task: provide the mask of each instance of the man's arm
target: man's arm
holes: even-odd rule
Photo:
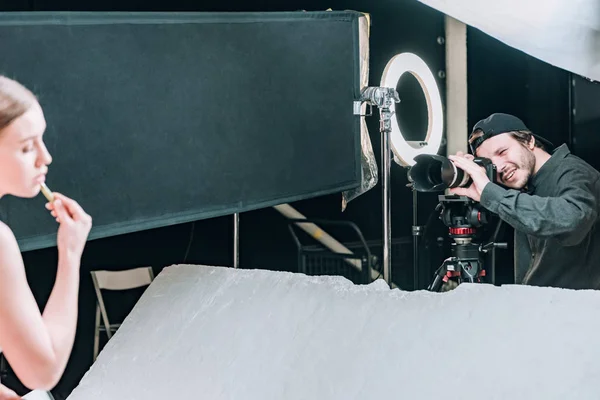
[[[499,215],[502,219],[521,232],[542,238],[548,238],[552,237],[558,240],[564,245],[576,245],[585,237],[597,218],[597,201],[594,191],[594,187],[597,183],[597,177],[593,182],[581,171],[569,170],[564,172],[557,183],[560,189],[557,197],[543,197],[522,193],[516,190],[503,188],[491,182],[486,185],[481,194],[480,202],[487,209]]]

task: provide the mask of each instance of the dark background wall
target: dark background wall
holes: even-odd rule
[[[596,133],[600,127],[600,113],[595,105],[600,95],[600,86],[525,55],[474,29],[468,29],[469,126],[493,112],[509,112],[520,116],[532,129],[558,144],[567,142],[575,152],[599,168],[596,154],[600,146]],[[333,0],[326,2],[316,0],[279,2],[272,0],[252,2],[239,0],[171,1],[112,0],[79,2],[72,0],[14,0],[1,2],[0,11],[279,11],[339,9],[351,9],[370,13],[372,18],[370,45],[370,83],[376,85],[388,60],[397,53],[408,51],[416,53],[425,60],[435,74],[445,70],[445,49],[437,40],[444,35],[444,15],[413,0]],[[88,242],[82,261],[81,274],[80,314],[76,340],[71,359],[62,380],[52,392],[58,398],[65,398],[77,384],[92,362],[93,331],[95,299],[89,272],[94,269],[119,269],[149,265],[158,273],[165,266],[180,263],[215,265],[232,265],[233,239],[233,222],[231,217],[223,217]],[[271,208],[241,214],[240,219],[240,267],[298,271],[297,254],[284,217]],[[377,256],[381,256],[381,184],[352,202],[345,212],[341,212],[341,196],[334,195],[304,201],[292,205],[308,217],[352,221],[359,227]],[[392,174],[392,231],[395,242],[392,261],[394,281],[403,289],[414,290],[413,252],[411,232],[413,207],[412,193],[407,187],[406,170],[393,163]],[[398,89],[402,102],[398,120],[410,140],[419,139],[425,130],[426,112],[423,95],[413,77],[403,77]],[[23,253],[28,279],[39,305],[43,307],[51,291],[55,276],[56,248]],[[419,247],[418,289],[426,287],[433,271],[447,255],[447,242],[440,248],[437,238],[446,240],[445,227],[434,219]],[[512,250],[498,252],[497,265],[497,283],[512,283]],[[418,223],[424,226],[437,203],[437,195],[418,194]],[[379,126],[376,112],[368,121],[373,146],[378,164],[380,156]],[[117,299],[116,311],[124,315],[131,309],[139,293]],[[344,242],[357,240],[348,230],[335,230],[335,237]],[[511,242],[512,230],[504,225],[500,239]],[[11,373],[6,383],[20,391],[24,390]],[[438,76],[438,84],[445,101],[445,81]]]

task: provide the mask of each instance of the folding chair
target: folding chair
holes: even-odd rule
[[[97,298],[96,309],[95,334],[93,360],[95,361],[99,353],[100,332],[105,332],[109,340],[118,329],[122,323],[110,323],[102,294],[102,290],[119,291],[128,290],[150,285],[154,278],[152,267],[140,267],[138,268],[116,271],[99,270],[90,272],[92,277]]]

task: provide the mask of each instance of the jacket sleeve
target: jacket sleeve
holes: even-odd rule
[[[556,183],[557,188],[555,197],[542,197],[525,193],[512,189],[505,189],[494,183],[487,184],[482,192],[480,202],[487,209],[496,214],[517,230],[540,238],[554,238],[567,247],[581,242],[593,225],[597,217],[597,200],[594,189],[598,180],[597,176],[590,180],[590,175],[580,170],[570,169],[563,172]]]

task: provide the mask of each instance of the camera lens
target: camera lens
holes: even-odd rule
[[[444,164],[442,168],[442,181],[446,184],[448,188],[467,187],[471,184],[471,180],[469,175],[465,173],[462,169],[458,168],[454,163],[450,161]]]
[[[417,191],[426,192],[444,191],[447,188],[466,187],[470,185],[471,181],[470,176],[460,169],[455,166],[450,160],[445,157],[437,155],[420,155],[415,158],[415,164],[409,171],[409,179],[413,182],[413,186]]]

